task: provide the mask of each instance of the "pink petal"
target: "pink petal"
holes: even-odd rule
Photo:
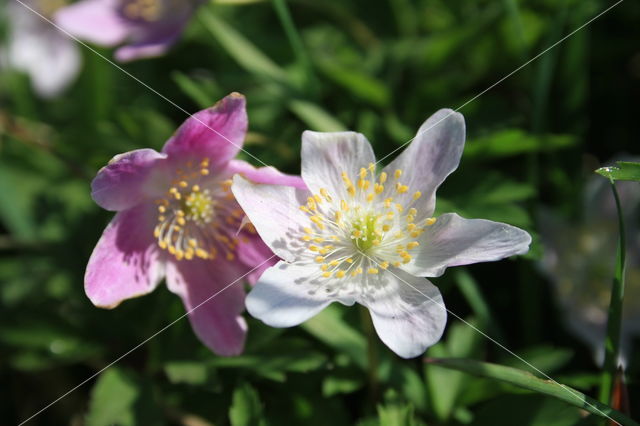
[[[121,19],[117,12],[119,0],[84,0],[63,8],[56,13],[54,17],[55,23],[61,28],[73,36],[86,41],[109,47],[119,44],[127,38],[132,28],[125,20]]]
[[[121,211],[133,207],[148,198],[159,194],[168,187],[168,178],[162,168],[165,162],[166,156],[151,149],[139,149],[115,156],[107,165],[99,171],[92,183],[92,196],[96,203],[105,209],[115,211]]]
[[[85,276],[85,292],[94,305],[105,308],[114,308],[124,300],[149,293],[155,288],[164,275],[164,267],[161,261],[159,252],[156,248],[153,233],[154,222],[156,213],[153,205],[146,204],[116,214],[105,230],[94,250],[89,261]]]
[[[417,209],[418,213],[415,218],[417,222],[432,215],[435,207],[435,194],[437,189],[447,176],[457,168],[463,151],[465,139],[465,123],[462,115],[450,109],[441,109],[427,119],[420,128],[411,144],[383,170],[390,176],[394,175],[395,170],[402,170],[403,174],[398,181],[410,188],[405,194],[397,194],[393,185],[387,185],[382,197],[393,197],[395,201],[406,206],[411,205]],[[413,196],[417,190],[423,194],[417,201],[413,202]]]
[[[246,265],[251,271],[247,277],[247,281],[252,285],[256,283],[265,270],[277,263],[278,258],[266,245],[258,235],[244,234],[248,241],[239,243],[237,249],[237,253],[239,261]]]
[[[301,189],[306,189],[306,185],[300,176],[285,174],[273,167],[263,167],[257,168],[244,161],[238,160],[232,160],[227,169],[230,175],[238,174],[255,183],[292,186],[293,187]]]
[[[236,263],[228,262],[221,259],[211,260],[198,260],[172,262],[167,265],[167,284],[170,290],[181,297],[188,313],[192,327],[200,340],[215,353],[224,356],[239,355],[243,350],[247,328],[245,321],[241,315],[244,308],[244,300],[245,296],[243,284],[246,279],[244,275],[244,267]]]
[[[198,161],[208,157],[210,163],[210,168],[215,169],[225,164],[235,157],[242,147],[248,124],[244,96],[237,93],[232,93],[218,102],[215,106],[199,112],[187,119],[172,138],[164,145],[163,152],[173,158],[184,159],[194,159]]]
[[[173,38],[172,42],[164,43],[166,42],[151,44],[138,44],[128,45],[118,48],[115,52],[114,56],[117,61],[122,62],[128,62],[140,59],[157,57],[163,55],[171,46],[174,40]]]

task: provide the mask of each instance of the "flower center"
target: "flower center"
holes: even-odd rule
[[[158,205],[158,222],[154,230],[154,235],[161,249],[166,250],[178,260],[198,258],[205,259],[214,259],[222,253],[228,261],[235,259],[235,252],[238,242],[238,230],[241,226],[244,214],[237,204],[230,190],[231,181],[209,176],[209,159],[205,158],[195,167],[192,162],[187,162],[185,170],[179,169],[175,172],[177,176],[163,198],[156,201]],[[254,230],[248,226],[249,231]]]
[[[303,228],[304,234],[301,238],[310,254],[319,265],[322,276],[340,278],[347,276],[355,277],[361,274],[378,274],[380,269],[386,269],[391,265],[397,267],[410,262],[412,258],[411,251],[419,246],[417,239],[427,227],[435,224],[436,218],[429,218],[416,221],[416,217],[420,217],[415,203],[423,195],[418,191],[409,197],[401,194],[410,194],[410,188],[401,182],[402,170],[395,170],[392,178],[393,182],[388,182],[389,176],[384,172],[376,176],[374,163],[367,168],[361,168],[357,176],[351,176],[345,171],[341,175],[346,195],[343,199],[337,199],[324,188],[320,188],[320,194],[315,194],[307,199],[307,203],[299,207],[309,216],[309,226]],[[385,186],[392,185],[393,191],[385,191]],[[394,197],[402,195],[397,201]]]

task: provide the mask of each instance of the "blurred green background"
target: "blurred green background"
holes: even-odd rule
[[[306,129],[325,131],[348,129],[365,133],[380,158],[412,138],[420,124],[440,107],[459,107],[613,3],[602,1],[345,0],[293,0],[288,3],[305,49],[294,49],[271,1],[224,1],[202,6],[179,44],[165,57],[123,65],[126,70],[191,113],[209,106],[233,90],[247,96],[250,129],[245,148],[263,161],[291,173],[299,173],[300,134]],[[18,424],[184,313],[181,301],[163,288],[111,311],[95,309],[83,293],[83,274],[90,253],[111,216],[91,201],[89,184],[98,169],[117,153],[144,147],[160,148],[186,115],[90,51],[83,49],[83,69],[78,80],[63,96],[45,102],[35,97],[25,75],[3,69],[0,80],[0,416],[3,424]],[[549,283],[536,266],[544,251],[536,218],[543,205],[572,221],[581,218],[583,186],[593,170],[621,153],[638,154],[640,105],[640,3],[628,0],[461,109],[467,123],[467,145],[460,169],[439,190],[438,211],[502,221],[527,229],[535,237],[530,255],[514,260],[453,269],[434,282],[442,289],[447,307],[558,380],[594,396],[600,372],[589,347],[568,332]],[[198,342],[184,319],[36,417],[30,424],[116,425],[329,425],[574,425],[582,421],[582,412],[555,400],[485,380],[396,357],[376,339],[369,341],[359,310],[333,306],[301,327],[285,330],[271,329],[251,319],[245,355],[234,358],[217,358]],[[426,355],[474,358],[527,369],[521,362],[451,316],[444,339]],[[640,355],[628,359],[627,379],[631,401],[639,399]],[[602,252],[602,258],[614,258],[614,252]]]

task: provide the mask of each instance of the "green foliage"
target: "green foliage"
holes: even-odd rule
[[[596,170],[596,173],[608,178],[613,181],[621,180],[624,181],[633,181],[640,182],[640,163],[629,162],[621,161],[616,162],[617,167],[612,166],[600,168]]]
[[[530,254],[507,261],[453,268],[431,280],[441,289],[447,307],[477,330],[451,315],[444,335],[426,356],[448,359],[433,363],[398,358],[369,333],[357,310],[334,304],[299,327],[274,330],[244,314],[249,326],[245,351],[237,357],[216,357],[198,341],[185,317],[34,418],[31,424],[144,425],[411,425],[586,425],[595,420],[583,402],[594,396],[601,375],[590,346],[570,335],[570,306],[553,298],[556,290],[540,272],[540,260],[554,255],[554,247],[543,246],[539,217],[543,207],[567,214],[572,221],[587,215],[581,199],[591,170],[626,153],[637,154],[638,76],[636,33],[640,4],[627,1],[508,78],[501,79],[605,8],[604,1],[464,0],[391,0],[387,2],[291,0],[276,7],[268,1],[225,0],[204,2],[182,39],[163,57],[122,64],[123,69],[162,95],[154,93],[85,48],[80,78],[61,97],[39,99],[25,74],[0,67],[0,412],[4,424],[20,423],[185,313],[182,302],[164,287],[111,310],[96,309],[83,293],[83,276],[90,254],[113,213],[101,210],[90,198],[90,180],[115,154],[141,148],[159,149],[186,117],[234,91],[247,95],[249,130],[241,158],[261,166],[255,158],[288,173],[300,173],[300,134],[305,130],[331,131],[354,130],[367,135],[380,159],[408,142],[425,119],[441,107],[457,109],[466,116],[467,140],[460,167],[439,188],[435,216],[449,212],[508,223],[525,228],[535,237]],[[638,163],[622,162],[598,171],[610,180],[640,180]],[[488,340],[479,330],[558,381],[581,391],[577,396],[536,378],[537,372]],[[629,400],[638,401],[639,351],[626,353]],[[284,4],[293,20],[282,26]],[[0,60],[7,32],[0,28]],[[638,407],[631,403],[631,418],[639,418]],[[109,59],[114,50],[97,48]],[[638,223],[629,223],[629,232],[636,232]],[[614,253],[601,252],[601,257],[614,259]],[[628,289],[639,283],[630,277]]]

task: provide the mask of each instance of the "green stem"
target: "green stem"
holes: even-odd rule
[[[289,10],[286,0],[273,0],[274,7],[288,39],[290,44],[299,63],[305,71],[306,82],[308,85],[312,85],[316,82],[312,63],[299,33],[295,25]]]
[[[620,335],[624,294],[626,252],[625,229],[622,209],[618,193],[614,181],[611,180],[612,189],[615,200],[618,215],[619,229],[619,240],[617,249],[615,273],[612,286],[611,297],[608,316],[607,331],[607,335],[605,341],[605,357],[600,390],[599,400],[605,404],[609,404],[611,400],[619,355]]]
[[[368,309],[360,305],[360,311],[363,328],[367,338],[367,351],[368,363],[367,368],[368,372],[370,396],[373,407],[375,407],[379,398],[379,387],[378,372],[379,362],[377,350],[377,336]]]

